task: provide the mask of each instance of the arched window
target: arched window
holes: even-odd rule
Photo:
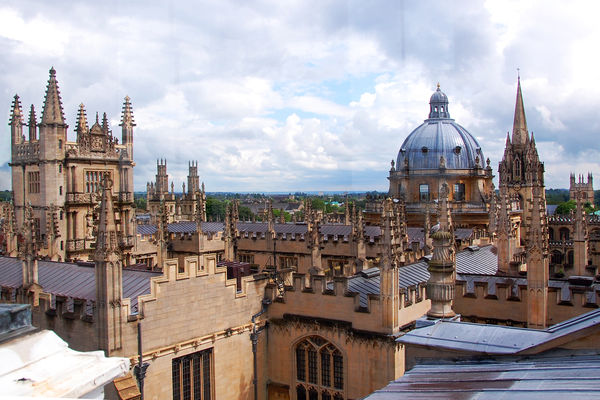
[[[516,158],[514,162],[513,175],[514,173],[513,179],[518,181],[521,180],[521,162],[519,158]]]
[[[296,363],[296,400],[342,400],[344,387],[344,361],[343,356],[339,349],[332,344],[321,337],[317,336],[311,336],[306,338],[296,345],[295,351]]]
[[[428,201],[430,200],[429,189],[429,185],[427,184],[420,184],[419,187],[419,193],[420,201]]]

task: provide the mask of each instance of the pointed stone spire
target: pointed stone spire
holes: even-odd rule
[[[102,124],[102,130],[104,134],[108,136],[109,134],[109,126],[106,112],[103,113]]]
[[[5,202],[2,206],[2,215],[4,219],[4,223],[1,228],[6,238],[5,255],[12,257],[16,257],[18,254],[18,246],[17,235],[16,222],[14,210],[14,204]]]
[[[344,223],[346,225],[350,225],[351,221],[350,220],[350,214],[349,199],[347,194],[346,193],[345,204],[345,213],[344,218],[345,216]]]
[[[96,297],[95,318],[98,347],[106,351],[107,355],[122,348],[122,327],[126,315],[123,309],[123,289],[122,266],[117,236],[112,195],[112,189],[113,183],[108,174],[104,174],[103,180],[96,247],[94,257],[95,265]]]
[[[20,101],[18,95],[15,95],[13,101],[11,111],[11,116],[9,124],[11,131],[11,145],[13,146],[22,143],[24,139],[23,136],[23,126],[22,113]],[[14,150],[13,152],[13,158],[14,156]]]
[[[286,223],[285,216],[285,212],[283,208],[281,208],[280,211],[279,222],[280,224],[284,224]]]
[[[10,120],[9,125],[14,126],[22,126],[23,124],[23,118],[21,104],[19,96],[15,94],[12,104],[11,109],[11,116]]]
[[[523,101],[520,82],[520,78],[519,76],[518,83],[515,109],[514,118],[512,136],[512,143],[516,145],[525,145],[528,140],[528,133]]]
[[[119,248],[117,238],[117,227],[115,221],[112,193],[113,183],[108,174],[105,174],[103,178],[101,203],[100,204],[100,211],[97,238],[95,257],[95,261],[105,261],[110,258],[112,261],[112,255],[116,255],[118,260]]]
[[[52,203],[46,215],[47,226],[46,227],[46,241],[48,249],[48,257],[53,261],[58,261],[59,256],[56,245],[57,239],[60,237],[58,215],[58,207]]]
[[[393,234],[392,230],[393,218],[393,203],[391,198],[386,198],[383,203],[381,219],[382,223],[381,229],[382,231],[380,249],[381,254],[380,269],[380,296],[382,300],[382,324],[388,333],[396,333],[399,328],[399,312],[400,306],[398,265],[393,254]]]
[[[36,229],[33,212],[30,202],[25,206],[24,215],[24,219],[22,231],[23,241],[20,251],[20,256],[22,263],[22,272],[24,295],[32,297],[34,306],[39,306],[39,294],[41,290],[38,277],[38,244],[35,231]]]
[[[527,240],[526,252],[527,274],[527,288],[528,328],[543,329],[547,327],[549,265],[548,254],[548,241],[546,215],[545,216],[546,205],[543,186],[535,185],[533,188],[533,196],[531,202],[531,218]]]
[[[75,129],[79,137],[79,135],[88,133],[89,130],[87,120],[86,111],[83,103],[80,103],[77,118],[77,125]]]
[[[489,201],[488,222],[488,234],[492,241],[495,236],[497,228],[497,219],[498,215],[496,195],[495,188],[494,184],[492,182],[491,188],[491,192]]]
[[[56,78],[56,70],[52,67],[49,72],[50,74],[45,97],[42,115],[42,124],[49,124],[66,125],[65,122],[63,109],[58,84]]]
[[[35,111],[33,103],[30,108],[29,117],[28,128],[29,126],[29,140],[32,141],[37,140],[37,121]]]
[[[122,109],[121,121],[119,125],[123,127],[127,126],[131,127],[136,126],[134,119],[132,110],[132,106],[130,102],[130,96],[125,96],[124,101]],[[125,137],[123,140],[123,144],[125,144]]]

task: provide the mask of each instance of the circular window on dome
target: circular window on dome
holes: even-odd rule
[[[461,146],[456,146],[454,149],[454,153],[458,155],[459,153],[460,155],[461,150]]]
[[[428,152],[428,148],[425,146],[423,146],[421,150],[423,152],[421,153],[426,153]]]

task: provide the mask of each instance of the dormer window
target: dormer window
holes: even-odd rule
[[[428,148],[425,146],[423,146],[421,150],[424,154],[428,152]]]
[[[454,153],[457,155],[459,155],[461,151],[461,146],[456,146],[454,149]]]

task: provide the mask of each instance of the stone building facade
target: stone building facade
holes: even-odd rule
[[[16,257],[0,256],[0,298],[6,302],[26,302],[33,305],[35,325],[57,331],[74,349],[96,349],[148,363],[143,395],[149,399],[178,398],[213,399],[243,398],[278,399],[359,399],[403,375],[405,366],[405,348],[396,339],[416,326],[421,318],[453,318],[455,313],[470,321],[543,328],[600,306],[600,286],[593,278],[551,279],[549,273],[551,254],[544,196],[543,171],[532,136],[528,134],[519,82],[512,138],[508,137],[505,156],[500,164],[500,196],[495,196],[490,166],[482,167],[483,155],[466,135],[462,139],[472,144],[457,151],[454,142],[438,151],[450,151],[458,166],[436,156],[436,168],[409,169],[410,180],[398,170],[390,171],[390,197],[373,206],[375,217],[368,226],[363,213],[348,208],[343,222],[333,223],[306,205],[304,221],[291,223],[275,219],[272,208],[267,206],[265,222],[240,222],[236,202],[229,205],[224,222],[206,222],[205,200],[196,165],[191,163],[187,189],[179,200],[168,180],[166,161],[159,161],[156,182],[147,186],[153,221],[135,228],[150,268],[130,267],[122,238],[129,228],[124,224],[121,192],[131,183],[120,170],[134,163],[111,164],[114,153],[130,155],[128,129],[133,126],[129,102],[126,98],[122,125],[127,138],[118,146],[99,122],[87,131],[80,112],[81,140],[71,146],[104,143],[105,166],[98,187],[93,248],[88,249],[94,263],[42,261],[48,251],[38,232],[39,207],[15,196],[15,205],[3,206],[5,250]],[[432,97],[429,124],[450,124],[452,137],[458,128],[449,120],[446,97],[438,90]],[[254,264],[251,274],[230,279],[220,260]],[[578,207],[575,239],[587,243],[589,222]],[[427,173],[431,179],[428,199],[415,198]],[[66,185],[65,193],[79,194],[79,184],[95,183],[82,178]],[[11,119],[11,131],[19,126],[20,106],[16,100]],[[65,155],[64,167],[75,167],[74,178],[83,166]],[[65,211],[85,208],[65,201]],[[441,164],[451,171],[437,178]],[[28,164],[22,170],[35,173],[34,164]],[[141,328],[142,348],[138,351],[138,334]],[[96,158],[89,156],[88,165],[96,165]],[[583,246],[573,244],[574,253]]]
[[[125,97],[121,119],[122,140],[120,144],[110,131],[106,114],[99,120],[98,113],[93,125],[89,127],[84,104],[80,105],[76,125],[77,140],[73,143],[67,140],[67,124],[65,119],[55,70],[51,68],[40,122],[36,117],[35,109],[32,104],[26,124],[19,98],[16,94],[12,106],[10,123],[11,137],[11,162],[13,202],[16,225],[23,224],[24,208],[31,203],[34,215],[36,238],[43,243],[40,254],[53,260],[87,260],[92,258],[95,236],[93,232],[95,210],[98,205],[100,182],[107,173],[115,183],[115,205],[119,244],[123,260],[128,264],[134,242],[135,232],[133,198],[133,130],[135,126],[129,97]],[[28,136],[24,135],[24,126],[28,126]]]

